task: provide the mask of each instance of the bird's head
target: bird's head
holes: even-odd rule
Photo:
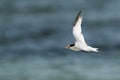
[[[70,48],[75,46],[75,44],[70,44],[65,47],[66,49],[70,49]]]
[[[75,47],[75,44],[70,44],[68,45],[64,48],[69,49],[75,51],[81,51],[79,49]]]

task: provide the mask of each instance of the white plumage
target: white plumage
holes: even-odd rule
[[[66,47],[66,48],[76,51],[80,51],[93,52],[98,52],[98,48],[94,48],[90,46],[89,47],[85,41],[84,37],[82,33],[81,25],[82,21],[81,11],[80,11],[77,16],[73,27],[73,35],[75,39],[75,44],[71,44]]]

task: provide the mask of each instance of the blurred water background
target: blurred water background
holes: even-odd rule
[[[120,80],[120,0],[64,0],[0,0],[0,80]],[[94,47],[98,47],[100,52],[98,53],[92,53],[76,52],[64,49],[67,44],[74,43],[74,39],[72,35],[72,26],[75,18],[77,14],[82,9],[83,21],[82,27],[83,29],[83,33],[88,44]]]

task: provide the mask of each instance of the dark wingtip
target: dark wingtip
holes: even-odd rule
[[[77,15],[78,16],[76,17],[81,16],[82,11],[79,11]]]
[[[79,11],[79,13],[77,15],[73,26],[76,26],[74,25],[78,22],[77,21],[81,15],[82,11]]]
[[[81,15],[82,11],[79,11],[78,15]]]

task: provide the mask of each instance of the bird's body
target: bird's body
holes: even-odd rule
[[[98,49],[97,51],[98,48],[94,48],[90,46],[89,47],[85,41],[84,37],[82,33],[81,25],[82,21],[81,11],[80,11],[77,16],[73,27],[73,35],[76,41],[75,40],[75,44],[71,44],[66,47],[66,48],[70,49],[74,51],[80,51],[93,52],[98,52]]]

